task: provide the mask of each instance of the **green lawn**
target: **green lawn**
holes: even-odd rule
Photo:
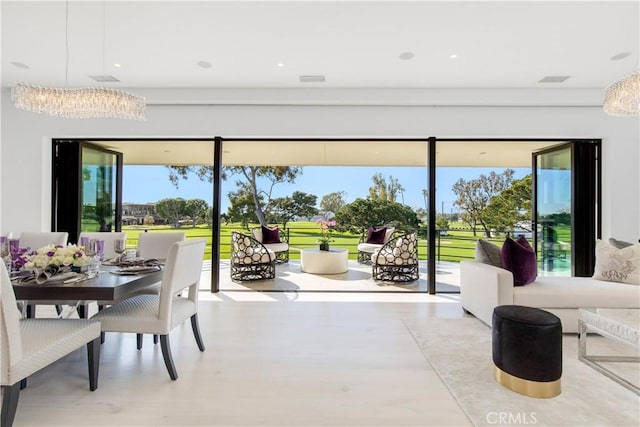
[[[437,260],[458,262],[462,259],[473,259],[476,241],[482,235],[474,236],[472,232],[467,230],[450,230],[447,236],[440,236],[437,241]],[[207,242],[207,248],[205,254],[205,259],[211,259],[211,229],[205,225],[201,225],[194,228],[188,226],[177,229],[166,226],[127,226],[122,228],[128,235],[127,245],[134,248],[137,244],[138,235],[146,230],[150,232],[161,232],[184,231],[188,238],[204,238]],[[317,246],[316,241],[320,235],[319,227],[314,222],[300,221],[288,224],[289,231],[290,255],[290,259],[299,259],[299,253],[296,249],[308,248]],[[357,245],[360,239],[360,234],[333,232],[332,236],[334,240],[330,246],[348,249],[350,253],[350,259],[357,259]],[[221,244],[220,253],[222,259],[229,259],[231,231],[239,231],[249,234],[248,229],[243,229],[240,224],[222,225],[221,234]],[[419,244],[419,259],[426,259],[427,251],[427,244],[425,239],[420,239]],[[489,240],[501,245],[505,237],[501,236]]]

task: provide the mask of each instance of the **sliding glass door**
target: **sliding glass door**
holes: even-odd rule
[[[600,236],[600,175],[599,170],[600,140],[592,141],[572,141],[533,153],[533,202],[534,236],[539,270],[542,274],[555,275],[592,276],[595,260],[595,242]]]
[[[69,232],[69,242],[76,242],[81,231],[120,231],[122,214],[122,154],[84,141],[72,140],[54,140],[53,149],[52,210],[52,230]]]

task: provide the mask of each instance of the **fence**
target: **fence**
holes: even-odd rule
[[[441,261],[460,262],[462,259],[474,259],[476,242],[479,237],[501,245],[507,233],[497,234],[490,238],[484,237],[483,232],[477,229],[475,234],[471,229],[451,229],[447,230],[438,230],[436,240],[436,260]],[[289,234],[290,259],[299,259],[299,249],[317,247],[316,239],[320,237],[319,227],[315,227],[287,227],[285,231]],[[360,234],[335,232],[331,234],[333,239],[331,246],[349,250],[349,259],[357,260],[357,246],[360,240]],[[168,232],[177,230],[164,227],[124,227],[123,231],[127,232],[127,247],[136,248],[139,233],[146,232]],[[238,231],[250,234],[248,230],[237,227],[222,227],[220,235],[220,259],[229,259],[230,252],[231,231]],[[187,232],[187,238],[202,238],[206,240],[205,259],[211,259],[211,228],[182,228],[178,230]],[[419,228],[418,232],[420,237],[418,251],[419,259],[426,260],[427,256],[427,228]]]

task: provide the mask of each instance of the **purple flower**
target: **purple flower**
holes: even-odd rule
[[[53,257],[55,255],[55,251],[50,251],[45,254],[49,257]]]
[[[84,255],[81,251],[79,251],[77,252],[73,255],[74,260],[75,259],[79,259],[83,257]]]

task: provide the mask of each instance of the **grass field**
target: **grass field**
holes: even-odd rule
[[[473,259],[477,238],[484,238],[480,231],[476,236],[467,228],[465,229],[450,229],[446,236],[438,236],[436,243],[436,260],[458,262],[464,259]],[[146,230],[150,232],[161,232],[184,231],[188,238],[204,238],[207,242],[207,246],[204,259],[211,259],[211,229],[204,224],[195,228],[189,227],[183,227],[179,229],[175,229],[168,226],[127,226],[122,228],[128,235],[127,243],[129,248],[137,245],[138,235]],[[316,241],[320,235],[319,228],[315,222],[308,222],[301,221],[288,223],[290,251],[290,259],[299,259],[299,252],[295,249],[317,247]],[[332,236],[334,240],[330,246],[348,249],[350,253],[349,259],[357,259],[357,245],[360,239],[359,234],[333,232]],[[250,234],[248,230],[242,228],[240,224],[222,225],[221,236],[220,255],[222,259],[228,259],[230,254],[231,231],[238,231]],[[427,244],[426,239],[419,239],[419,258],[425,260],[427,255]],[[492,238],[486,239],[500,245],[504,240],[504,234]],[[566,234],[559,232],[560,237]]]

